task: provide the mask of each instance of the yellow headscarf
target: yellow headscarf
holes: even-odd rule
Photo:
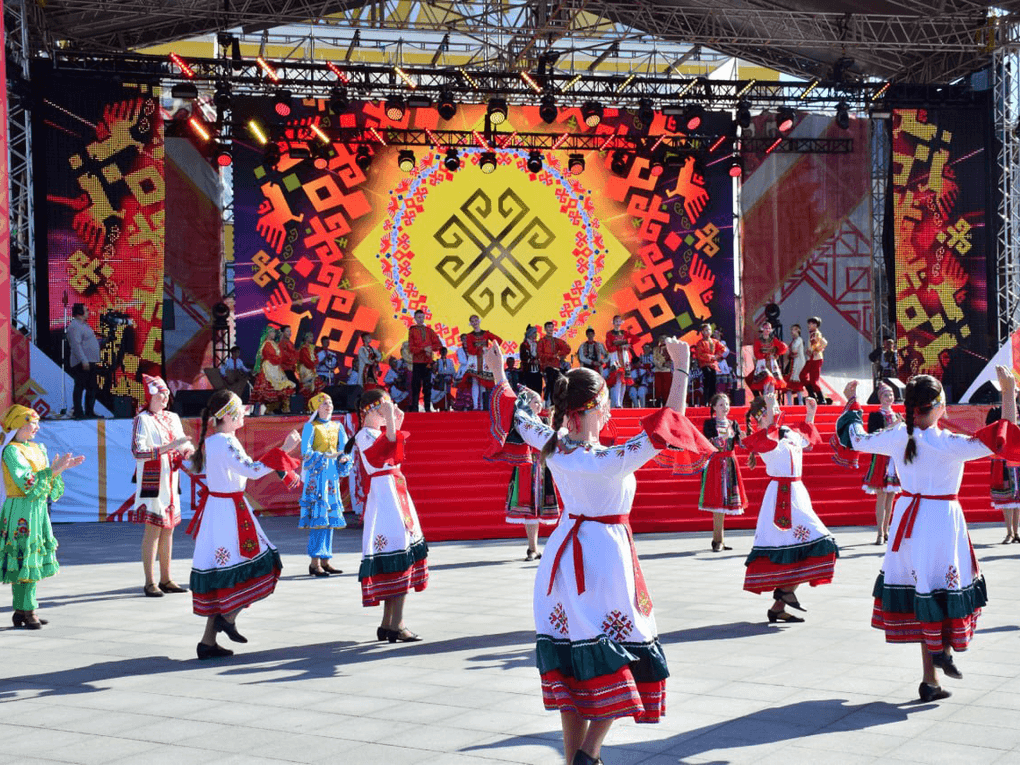
[[[16,404],[9,407],[3,415],[2,426],[5,432],[11,432],[20,428],[31,420],[39,421],[39,415],[35,410]]]
[[[310,413],[316,413],[321,403],[329,396],[324,392],[319,392],[308,399],[307,407]]]

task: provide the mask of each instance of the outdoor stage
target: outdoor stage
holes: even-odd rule
[[[403,428],[410,433],[404,470],[426,537],[434,541],[518,537],[524,534],[518,526],[505,523],[503,513],[506,487],[511,467],[481,459],[490,439],[487,413],[480,412],[407,414]],[[53,522],[130,521],[134,498],[133,461],[130,450],[132,420],[44,421],[39,437],[51,454],[67,451],[86,454],[87,460],[81,467],[65,474],[66,494],[52,509]],[[843,469],[832,462],[828,440],[842,407],[820,407],[816,421],[826,445],[804,455],[804,479],[817,514],[830,526],[874,524],[874,499],[859,488],[869,460],[864,456],[857,470]],[[638,487],[631,518],[635,532],[665,532],[709,530],[712,516],[697,510],[700,477],[673,477],[668,470],[650,465],[638,472]],[[249,455],[256,459],[271,447],[279,445],[290,431],[302,429],[306,416],[248,418],[238,435]],[[959,495],[969,521],[997,521],[1001,515],[990,505],[988,460],[969,463]],[[299,489],[287,490],[279,480],[269,478],[248,483],[247,496],[254,508],[262,515],[298,515]],[[742,471],[751,506],[745,515],[726,519],[730,528],[753,528],[768,478],[760,467]],[[987,407],[952,407],[950,419],[959,429],[972,431],[983,425]],[[638,432],[638,421],[648,410],[619,409],[612,414],[620,441]],[[186,474],[182,481],[182,514],[190,518],[195,497],[195,482]],[[691,408],[687,413],[699,425],[708,414],[707,408]],[[184,430],[197,439],[200,421],[186,418]],[[802,407],[785,408],[787,418],[803,417]],[[745,409],[737,407],[730,416],[743,422]]]

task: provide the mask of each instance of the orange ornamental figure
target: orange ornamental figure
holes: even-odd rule
[[[432,362],[442,344],[436,332],[426,325],[424,311],[419,310],[414,313],[414,324],[409,328],[408,343],[412,358],[411,398],[406,411],[418,412],[418,398],[424,392],[424,406],[427,411],[432,411],[432,387],[431,382]]]
[[[716,393],[716,385],[719,368],[719,361],[726,357],[727,347],[721,342],[712,337],[712,328],[710,324],[703,324],[700,328],[700,336],[697,342],[692,345],[692,355],[701,371],[703,382],[703,397],[707,403]]]
[[[470,360],[468,372],[471,379],[471,388],[473,409],[477,411],[483,408],[482,403],[482,388],[487,391],[493,387],[493,374],[485,369],[483,358],[486,348],[492,343],[502,344],[502,339],[493,333],[486,330],[481,329],[479,315],[473,315],[468,318],[473,331],[466,335],[465,342],[465,348]]]
[[[772,325],[767,321],[760,324],[760,335],[753,345],[753,350],[755,361],[755,368],[746,379],[748,387],[757,394],[762,393],[769,384],[777,391],[785,389],[786,383],[782,376],[779,364],[779,357],[786,353],[788,349],[787,345],[772,335]]]
[[[605,344],[608,352],[608,373],[607,380],[610,390],[610,402],[612,407],[619,408],[623,406],[624,392],[625,386],[633,384],[630,374],[630,366],[634,337],[622,329],[623,319],[618,315],[613,317],[613,328],[607,332]]]
[[[554,322],[549,321],[543,325],[544,335],[537,343],[537,351],[539,366],[545,376],[545,395],[547,405],[551,404],[552,393],[556,380],[560,373],[561,363],[572,353],[569,345],[563,340],[554,336]]]

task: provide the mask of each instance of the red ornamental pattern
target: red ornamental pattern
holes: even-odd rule
[[[798,541],[803,542],[807,540],[809,536],[809,532],[808,528],[802,525],[798,525],[794,530],[794,536]]]
[[[945,577],[947,588],[954,590],[959,589],[960,581],[959,573],[956,567],[952,565],[950,565],[947,570]]]
[[[221,566],[226,565],[230,559],[230,552],[224,547],[220,547],[215,550],[214,556],[217,564]]]
[[[552,626],[559,634],[566,635],[569,627],[568,618],[562,603],[557,603],[549,616],[549,621]]]
[[[388,543],[388,540],[386,536],[381,534],[375,535],[373,547],[376,552],[382,552],[386,547]]]
[[[627,638],[633,630],[633,624],[629,617],[618,610],[613,610],[607,614],[601,626],[605,634],[617,642],[621,642],[627,639]]]

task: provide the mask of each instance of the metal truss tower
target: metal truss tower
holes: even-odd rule
[[[998,164],[1001,172],[998,227],[996,249],[998,341],[1001,346],[1020,325],[1020,49],[1014,46],[997,50],[994,55],[994,71],[995,83],[994,106],[995,131],[999,144]]]
[[[891,146],[888,120],[872,119],[871,124],[872,248],[872,270],[874,290],[874,336],[876,344],[880,344],[883,339],[895,337],[895,318],[890,311],[890,296],[896,285],[888,282],[884,236],[891,155]]]

